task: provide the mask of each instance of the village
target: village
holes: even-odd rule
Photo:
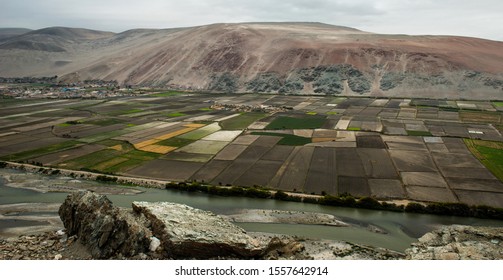
[[[41,99],[101,99],[119,97],[133,96],[145,92],[145,89],[133,89],[129,86],[121,87],[114,81],[92,80],[88,80],[76,83],[65,83],[57,81],[57,76],[51,77],[32,78],[28,77],[22,78],[4,78],[0,77],[0,98],[7,98],[30,99],[34,98]]]

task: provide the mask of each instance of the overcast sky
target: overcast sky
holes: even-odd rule
[[[320,22],[357,28],[365,31],[388,34],[427,34],[458,35],[476,37],[503,41],[503,0],[497,0],[333,0],[187,0],[10,0],[0,0],[0,27],[22,27],[36,29],[53,26],[79,27],[99,30],[119,32],[135,28],[166,28],[192,26],[226,22],[266,22],[289,21]]]

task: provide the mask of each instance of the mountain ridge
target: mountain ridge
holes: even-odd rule
[[[163,29],[133,29],[118,33],[58,27],[31,31],[0,43],[0,65],[0,76],[49,76],[58,75],[64,82],[91,79],[116,80],[121,84],[169,87],[178,89],[226,92],[264,92],[294,94],[331,94],[378,96],[422,96],[430,98],[451,98],[500,99],[503,94],[503,42],[468,37],[424,35],[420,36],[375,34],[352,28],[318,23],[225,23],[190,27]]]

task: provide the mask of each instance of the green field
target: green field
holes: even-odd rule
[[[213,111],[213,109],[209,108],[201,108],[198,110],[203,111]]]
[[[81,143],[77,141],[71,140],[72,141],[67,141],[65,142],[52,145],[42,148],[40,148],[23,152],[17,153],[10,155],[1,157],[0,159],[5,160],[16,161],[29,159],[55,152],[64,150],[75,147],[76,146],[83,143]]]
[[[139,113],[145,111],[142,109],[135,108],[131,109],[128,109],[113,111],[105,114],[113,116],[125,115]]]
[[[156,159],[160,156],[159,154],[142,151],[137,150],[133,150],[123,155],[119,158],[125,159],[117,163],[113,162],[113,158],[110,163],[104,167],[102,171],[106,173],[117,173],[124,172],[137,166],[147,161]]]
[[[324,117],[314,116],[309,116],[309,115],[302,118],[289,117],[283,116],[278,117],[269,124],[265,129],[314,129],[322,127],[326,120]]]
[[[121,155],[123,152],[111,149],[106,149],[92,153],[67,161],[61,163],[60,166],[65,168],[74,169],[78,170],[83,168],[90,169],[96,169],[96,165],[101,163],[115,158]]]
[[[173,91],[168,91],[166,92],[158,93],[150,95],[150,97],[166,97],[179,95],[183,94],[187,94],[185,92]]]
[[[220,122],[220,124],[224,130],[236,130],[245,129],[250,125],[256,121],[257,121],[267,116],[267,114],[265,113],[253,112],[247,112],[235,117]]]
[[[122,135],[128,133],[128,131],[124,130],[117,130],[108,132],[104,133],[101,133],[85,137],[79,139],[80,142],[91,143],[92,143],[108,139]]]
[[[426,131],[421,131],[407,130],[407,134],[410,136],[432,136],[432,134],[430,132]]]
[[[496,107],[503,107],[503,102],[492,102],[493,106]]]
[[[465,139],[465,143],[472,153],[493,173],[499,180],[503,180],[503,143],[501,142]]]
[[[56,125],[59,127],[68,127],[73,125],[74,124],[65,123],[61,123]]]
[[[166,116],[171,118],[178,117],[186,116],[186,114],[179,112],[174,112],[166,114]]]
[[[302,146],[308,144],[312,142],[311,138],[309,138],[288,134],[277,133],[259,132],[253,132],[252,135],[258,135],[273,136],[282,137],[282,138],[278,143],[278,145],[299,146]]]
[[[59,165],[61,167],[79,170],[79,169],[90,170],[107,173],[116,173],[125,171],[139,165],[144,162],[158,158],[161,155],[153,153],[141,151],[133,149],[131,145],[123,142],[122,147],[125,149],[120,151],[112,149],[107,149],[99,151],[64,162]]]
[[[179,138],[191,140],[198,140],[215,132],[220,130],[220,126],[216,123],[214,123],[192,131],[177,137]]]
[[[123,123],[123,120],[118,119],[114,118],[105,118],[101,119],[96,119],[84,121],[83,123],[88,124],[96,125],[101,126],[106,126]]]

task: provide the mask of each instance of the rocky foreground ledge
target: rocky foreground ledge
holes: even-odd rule
[[[499,260],[503,259],[503,228],[481,227],[476,227],[457,225],[453,225],[430,232],[419,238],[418,242],[412,244],[411,248],[406,249],[407,259],[418,260]]]
[[[141,202],[133,202],[133,211],[116,207],[105,196],[87,192],[77,192],[69,195],[60,208],[59,214],[69,236],[78,236],[79,241],[88,248],[93,258],[102,259],[112,258],[118,255],[128,258],[143,254],[158,258],[178,259],[234,258],[252,258],[261,256],[270,250],[273,244],[269,243],[261,243],[247,235],[243,230],[214,214],[184,205],[162,202],[157,203]]]
[[[259,233],[248,233],[228,220],[209,212],[178,204],[162,202],[153,203],[145,202],[134,202],[131,209],[115,207],[105,196],[89,192],[77,192],[69,195],[59,209],[59,215],[66,229],[33,236],[22,236],[0,240],[0,259],[351,259],[356,260],[375,259],[503,259],[503,228],[477,228],[466,226],[450,226],[428,233],[403,254],[385,249],[354,244],[342,241],[308,240],[289,236]]]
[[[89,192],[77,192],[69,195],[59,209],[59,214],[69,237],[73,237],[88,250],[92,258],[97,259],[123,258],[128,259],[311,259],[315,258],[378,259],[394,259],[403,258],[402,254],[384,249],[378,249],[337,241],[318,241],[300,240],[290,236],[249,233],[220,216],[184,205],[164,202],[133,202],[132,210],[116,207],[104,196]]]

